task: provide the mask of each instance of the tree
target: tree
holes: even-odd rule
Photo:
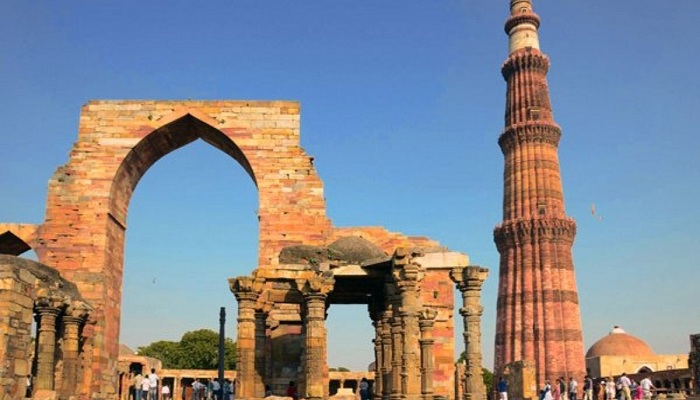
[[[143,347],[138,348],[138,354],[160,359],[164,368],[175,369],[218,369],[218,351],[219,337],[218,333],[208,329],[201,330],[186,332],[179,342],[159,341]],[[224,368],[228,370],[236,369],[236,344],[232,339],[224,338]]]

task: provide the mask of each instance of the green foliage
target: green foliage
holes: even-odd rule
[[[486,393],[492,393],[494,390],[494,376],[493,372],[492,372],[486,368],[482,368],[483,380],[486,389]]]
[[[159,341],[143,347],[138,347],[138,354],[159,359],[163,364],[163,368],[170,369],[218,369],[218,351],[219,337],[218,333],[208,329],[201,330],[186,332],[179,342]],[[232,339],[224,338],[224,368],[228,370],[235,370],[236,360],[236,344]]]

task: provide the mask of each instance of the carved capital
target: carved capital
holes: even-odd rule
[[[248,300],[249,301],[256,301],[262,290],[264,280],[255,278],[248,276],[242,276],[234,278],[228,278],[229,288],[239,302]]]
[[[437,310],[430,308],[425,308],[419,312],[419,325],[422,330],[428,329],[432,327],[438,314]]]
[[[298,279],[295,281],[297,288],[305,297],[312,296],[327,296],[333,289],[335,282],[335,280],[332,274],[321,273],[307,279]]]
[[[489,269],[475,265],[474,266],[462,267],[455,267],[450,272],[450,277],[456,284],[458,289],[462,292],[469,290],[479,290],[488,276]]]

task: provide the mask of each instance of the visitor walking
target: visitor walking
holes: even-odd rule
[[[146,375],[141,381],[141,400],[148,400],[149,393],[150,387],[150,380],[148,375]]]
[[[586,400],[593,400],[593,381],[590,377],[589,375],[585,375],[584,379],[584,383],[583,387],[584,395],[583,399]]]
[[[568,396],[567,388],[567,384],[565,379],[562,375],[559,379],[560,391],[562,400],[567,400]]]
[[[570,377],[568,388],[569,400],[577,400],[577,395],[578,383],[574,377]],[[627,399],[630,400],[632,399]]]
[[[158,384],[159,378],[157,374],[156,373],[154,367],[153,369],[152,367],[151,372],[148,376],[149,382],[149,400],[158,400]]]
[[[505,379],[501,376],[500,375],[497,385],[497,391],[499,396],[499,400],[508,400],[508,385]]]
[[[553,400],[561,400],[561,389],[560,380],[559,378],[555,380],[555,383],[552,388],[552,394]]]
[[[641,380],[640,385],[640,386],[642,390],[642,396],[643,400],[650,400],[652,396],[652,390],[656,389],[649,378],[647,377],[646,377]]]
[[[171,395],[170,389],[168,385],[163,385],[161,391],[162,400],[169,400],[170,398],[170,393]]]
[[[606,381],[605,388],[605,400],[614,400],[616,397],[616,385],[615,381],[611,375]]]
[[[624,400],[632,400],[630,391],[631,381],[629,377],[627,377],[626,373],[623,373],[619,380],[622,392],[622,396],[621,399]]]
[[[290,381],[288,387],[286,391],[286,397],[290,397],[294,400],[298,400],[297,388],[296,387],[294,381]]]
[[[364,377],[360,380],[359,387],[360,396],[361,400],[369,400],[369,384],[368,380]]]

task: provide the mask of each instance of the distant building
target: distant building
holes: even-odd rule
[[[623,373],[632,374],[646,373],[670,370],[688,369],[688,354],[675,354],[669,355],[655,354],[651,347],[643,340],[627,333],[620,326],[615,326],[610,333],[593,344],[586,353],[586,368],[590,376],[597,377],[619,376]]]

